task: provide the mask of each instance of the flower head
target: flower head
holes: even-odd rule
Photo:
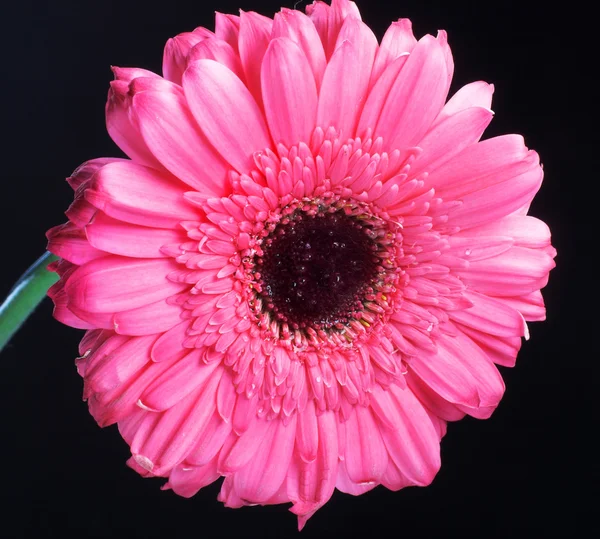
[[[129,465],[143,475],[169,478],[165,486],[186,497],[224,475],[220,498],[229,507],[290,502],[301,527],[336,489],[359,495],[381,484],[392,490],[431,483],[440,465],[439,443],[448,422],[466,415],[487,419],[502,398],[504,383],[494,364],[513,366],[528,322],[546,317],[540,289],[546,284],[555,253],[547,226],[526,212],[543,179],[538,157],[516,134],[479,141],[491,118],[492,86],[481,81],[468,84],[446,101],[454,67],[445,32],[415,40],[408,19],[392,23],[379,44],[352,1],[333,0],[331,6],[317,1],[302,12],[284,9],[271,20],[254,12],[216,16],[215,32],[200,28],[167,41],[162,77],[143,69],[115,68],[106,108],[108,133],[130,159],[96,159],[85,163],[68,179],[76,194],[67,212],[68,222],[49,231],[49,250],[62,258],[53,267],[61,279],[50,291],[58,321],[86,330],[77,361],[90,411],[101,426],[117,423],[132,452]]]

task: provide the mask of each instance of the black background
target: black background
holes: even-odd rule
[[[400,17],[412,18],[416,36],[447,29],[456,64],[453,91],[467,82],[483,79],[496,85],[493,108],[497,114],[485,137],[512,132],[525,134],[527,145],[540,153],[545,169],[545,182],[530,211],[550,224],[559,255],[545,294],[549,320],[530,325],[532,339],[524,344],[515,369],[501,369],[508,387],[503,402],[489,421],[467,419],[450,425],[442,444],[442,468],[431,487],[389,492],[382,487],[357,498],[339,492],[310,520],[300,537],[376,536],[385,537],[526,537],[595,535],[588,525],[598,493],[598,466],[593,437],[598,425],[594,407],[598,390],[591,368],[598,359],[594,307],[597,300],[594,256],[597,210],[591,206],[598,177],[598,152],[592,117],[598,109],[592,19],[582,3],[570,2],[555,8],[551,3],[410,1],[388,3],[373,0],[358,2],[364,19],[380,38],[388,24]],[[2,66],[2,184],[0,190],[1,269],[0,296],[4,296],[24,269],[46,249],[45,230],[65,220],[63,213],[73,196],[64,179],[80,163],[93,157],[121,155],[104,128],[104,104],[112,65],[144,67],[160,73],[163,43],[171,36],[201,25],[213,29],[213,11],[256,10],[272,17],[281,2],[258,0],[206,2],[181,0],[55,1],[22,0],[0,7]],[[114,427],[99,430],[81,399],[82,383],[72,365],[81,331],[64,327],[51,318],[51,303],[46,300],[0,356],[0,448],[1,454],[0,537],[55,537],[298,537],[295,518],[284,506],[226,509],[217,500],[218,482],[188,500],[159,490],[162,480],[142,479],[124,465],[129,450]]]

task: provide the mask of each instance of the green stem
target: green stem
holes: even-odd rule
[[[58,280],[57,274],[47,270],[47,265],[58,258],[47,251],[23,274],[14,286],[5,300],[0,306],[0,352],[47,294],[48,288]]]

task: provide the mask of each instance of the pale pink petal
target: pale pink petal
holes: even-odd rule
[[[133,101],[133,111],[137,118],[142,136],[147,145],[160,162],[172,173],[184,182],[200,192],[220,196],[227,192],[226,181],[227,164],[215,150],[198,127],[182,95],[177,93],[155,92],[148,91],[137,94]]]
[[[313,73],[317,88],[320,88],[326,65],[325,53],[321,41],[314,25],[310,19],[300,11],[284,8],[280,12],[275,14],[271,38],[285,37],[290,39],[296,43],[303,51],[308,61]]]
[[[375,59],[371,76],[371,86],[375,83],[388,65],[400,56],[413,50],[417,43],[412,30],[412,22],[408,19],[400,19],[396,22],[393,22],[386,31],[383,37]]]
[[[324,76],[322,86],[320,91],[317,115],[317,125],[325,129],[332,126],[341,132],[341,138],[354,136],[356,125],[364,104],[368,87],[368,78],[364,73],[370,73],[372,66],[377,45],[376,39],[368,27],[358,20],[349,19],[343,27],[344,37],[328,64]]]
[[[203,28],[199,28],[200,31],[188,32],[182,33],[168,40],[165,46],[164,52],[162,69],[164,78],[177,84],[181,84],[181,80],[186,67],[186,59],[189,52],[196,44],[213,35],[210,31]]]
[[[317,90],[309,63],[301,49],[291,40],[284,38],[276,38],[271,42],[263,60],[261,73],[265,113],[273,141],[277,143],[282,142],[285,146],[290,146],[299,142],[308,142],[315,126],[315,120],[317,108]]]
[[[259,106],[262,106],[261,79],[261,71],[260,67],[265,53],[269,44],[273,22],[273,20],[254,12],[245,12],[240,9],[240,26],[238,42],[239,49],[239,53],[248,89],[249,89]]]
[[[241,81],[229,69],[211,60],[199,60],[187,68],[183,80],[183,86],[192,112],[208,139],[227,161],[240,172],[245,172],[253,167],[253,153],[271,146],[268,130],[261,112],[253,97]]]
[[[109,216],[129,223],[160,228],[178,228],[181,221],[198,219],[198,215],[194,208],[185,201],[183,195],[183,185],[167,173],[162,173],[132,162],[121,162],[105,165],[94,177],[85,193],[86,199]]]
[[[159,229],[129,224],[110,217],[101,212],[97,212],[92,220],[85,228],[85,235],[91,246],[109,253],[137,258],[162,258],[167,256],[161,252],[160,248],[166,244],[181,243],[188,240],[183,230]]]
[[[165,276],[178,267],[173,261],[166,259],[131,259],[115,256],[106,256],[83,265],[74,272],[66,284],[66,291],[70,302],[75,307],[94,313],[113,313],[147,305],[168,297],[182,290],[186,285],[169,281]]]
[[[446,97],[448,85],[448,71],[443,43],[428,34],[422,38],[410,54],[404,67],[400,72],[392,88],[382,109],[378,123],[375,129],[375,135],[383,137],[385,149],[392,149],[409,147],[421,140],[442,108]]]

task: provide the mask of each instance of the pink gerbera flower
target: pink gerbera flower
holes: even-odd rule
[[[144,476],[168,477],[167,487],[186,497],[224,475],[220,498],[227,506],[290,503],[301,527],[336,489],[358,495],[381,484],[390,489],[430,484],[440,466],[439,444],[448,422],[466,415],[487,419],[503,396],[504,384],[495,364],[513,366],[528,322],[546,317],[541,293],[555,256],[547,226],[526,212],[543,179],[539,159],[516,134],[478,141],[491,119],[492,86],[483,82],[468,83],[446,102],[454,65],[445,32],[416,40],[406,18],[392,24],[379,44],[352,1],[334,0],[331,6],[316,1],[305,12],[283,9],[272,20],[253,12],[216,16],[215,32],[200,28],[167,41],[162,77],[143,69],[115,67],[106,109],[108,133],[130,159],[95,159],[80,166],[69,179],[76,198],[66,213],[70,221],[49,231],[49,250],[62,258],[54,267],[61,279],[50,291],[58,321],[87,330],[77,364],[91,412],[101,426],[117,423],[133,454],[128,464]]]

